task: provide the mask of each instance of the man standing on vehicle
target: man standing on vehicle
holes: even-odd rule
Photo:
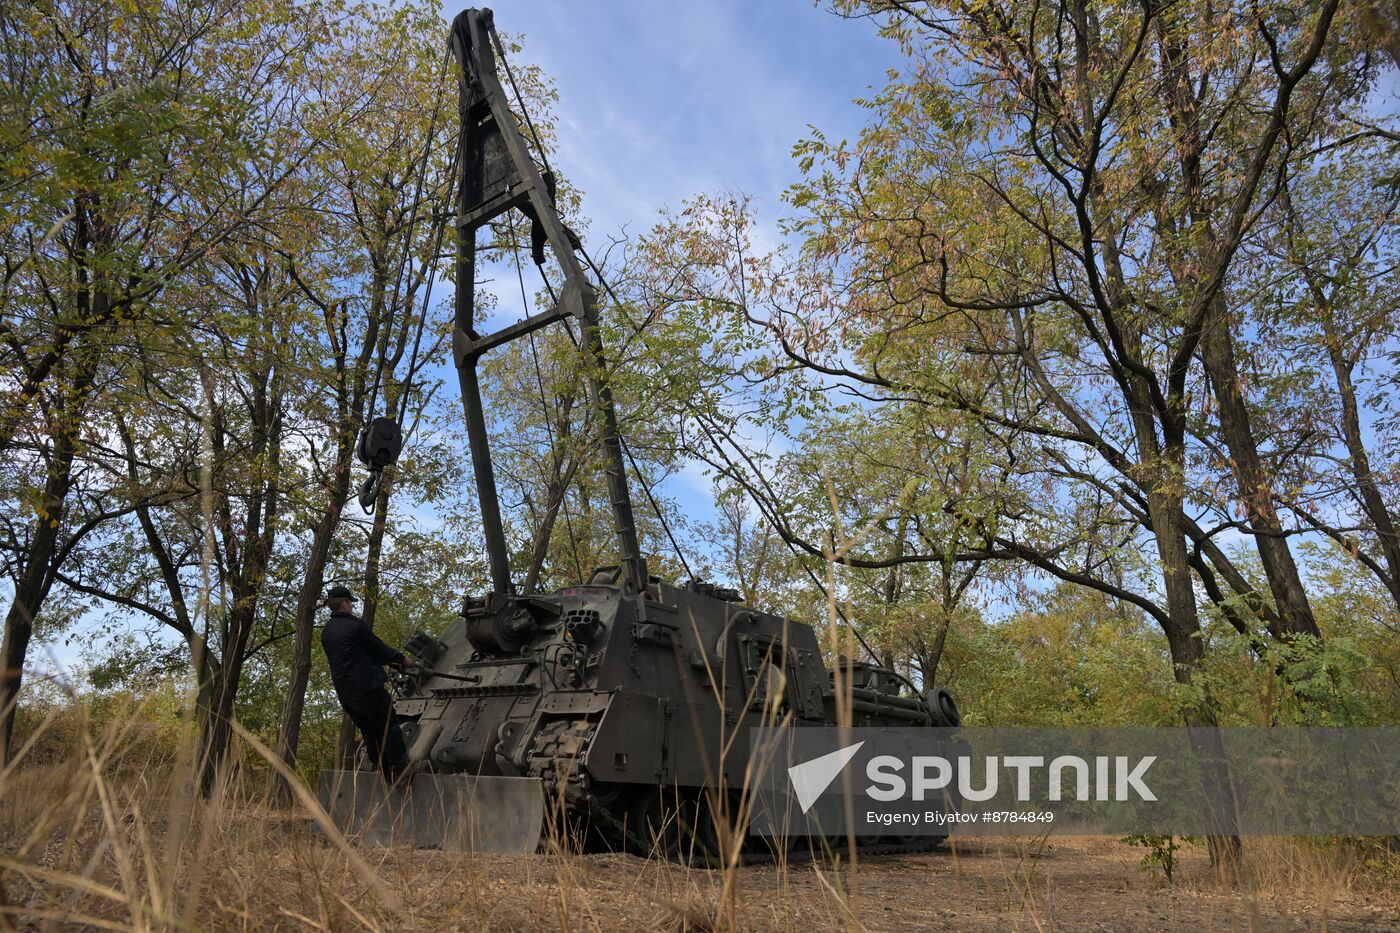
[[[383,665],[392,665],[403,671],[415,666],[403,653],[385,644],[362,619],[353,613],[355,598],[346,586],[336,585],[328,590],[325,604],[332,614],[322,630],[321,639],[338,699],[344,711],[361,733],[370,759],[389,783],[395,783],[404,773],[408,764],[407,752],[391,699],[385,688],[388,679]]]

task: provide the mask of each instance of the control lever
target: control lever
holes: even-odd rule
[[[436,670],[416,663],[410,670],[415,672],[457,681],[469,683],[480,683],[480,675],[461,675],[442,672]]]

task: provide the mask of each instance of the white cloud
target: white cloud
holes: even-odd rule
[[[797,177],[790,149],[815,123],[834,137],[854,135],[865,113],[849,101],[883,80],[886,69],[899,60],[894,45],[878,38],[869,21],[842,21],[806,0],[720,0],[703,4],[630,0],[605,5],[549,0],[519,0],[496,14],[497,27],[524,37],[525,56],[556,79],[560,96],[558,168],[586,192],[585,209],[598,236],[646,227],[659,209],[702,191],[732,188],[755,194],[776,207],[780,192]]]

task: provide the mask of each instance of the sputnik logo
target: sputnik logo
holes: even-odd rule
[[[844,769],[863,745],[862,741],[789,768],[788,775],[799,804],[804,815]]]

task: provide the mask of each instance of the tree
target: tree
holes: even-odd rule
[[[253,222],[298,163],[258,140],[257,131],[274,132],[294,115],[297,99],[285,83],[319,24],[276,2],[240,3],[215,0],[197,4],[85,2],[18,7],[3,19],[6,102],[0,148],[7,182],[0,196],[4,260],[0,305],[0,353],[7,374],[0,388],[0,454],[7,454],[34,403],[62,405],[68,419],[80,420],[104,357],[125,339],[144,340],[162,324],[163,292]],[[29,639],[52,581],[57,529],[62,524],[78,440],[58,418],[35,533],[29,536],[6,623],[3,683],[0,687],[0,755],[3,760]],[[229,196],[228,178],[242,178],[241,197]]]
[[[816,137],[800,148],[811,178],[793,193],[809,256],[830,268],[836,311],[816,301],[766,321],[793,360],[855,384],[969,413],[997,438],[1038,437],[1044,446],[1037,471],[1060,502],[1099,500],[1152,535],[1159,572],[1147,591],[1134,592],[1068,559],[1076,538],[1037,542],[1020,514],[987,530],[988,553],[1018,558],[1062,579],[1091,586],[1141,608],[1163,627],[1183,686],[1202,655],[1193,571],[1225,602],[1219,578],[1257,609],[1275,635],[1316,634],[1267,499],[1269,481],[1258,462],[1227,339],[1226,282],[1258,212],[1274,198],[1277,174],[1302,144],[1298,134],[1312,110],[1355,100],[1357,82],[1344,63],[1322,57],[1337,9],[1327,2],[1299,17],[1290,6],[1243,11],[1147,5],[1091,10],[1073,3],[1023,9],[881,2],[840,6],[849,15],[889,14],[889,29],[920,62],[913,78],[895,81],[871,105],[881,115],[853,148]],[[1214,391],[1243,503],[1271,585],[1269,608],[1187,511],[1193,422],[1189,401],[1205,375]],[[820,359],[832,333],[859,336],[858,368]],[[1208,700],[1201,696],[1185,706],[1188,721],[1212,721]],[[978,359],[975,395],[952,373]]]
[[[315,615],[320,606],[331,548],[349,497],[356,439],[378,407],[401,421],[411,399],[417,397],[419,372],[441,350],[443,329],[434,328],[424,346],[430,291],[448,217],[440,208],[450,184],[449,74],[444,65],[440,25],[434,11],[406,7],[364,12],[352,33],[340,37],[317,88],[319,99],[362,98],[353,120],[333,111],[315,133],[326,141],[315,169],[316,209],[302,219],[309,236],[283,239],[279,247],[291,277],[324,319],[328,364],[310,375],[318,415],[305,440],[315,471],[316,515],[295,608],[292,656],[276,750],[287,766],[295,769],[307,686],[310,678]],[[386,486],[370,509],[377,509],[370,549],[370,567],[376,566],[388,497]],[[378,587],[375,573],[367,573],[366,617],[372,622]],[[281,800],[291,802],[290,790],[279,784]]]
[[[1289,175],[1272,210],[1273,234],[1257,248],[1265,254],[1264,269],[1281,266],[1286,274],[1247,283],[1264,297],[1257,317],[1260,335],[1253,375],[1271,387],[1279,402],[1273,407],[1284,415],[1279,433],[1297,439],[1288,446],[1297,453],[1276,498],[1303,526],[1326,535],[1381,582],[1400,611],[1400,517],[1392,505],[1399,498],[1395,422],[1386,407],[1395,383],[1384,376],[1393,366],[1397,330],[1395,217],[1400,194],[1395,185],[1397,148],[1395,142],[1363,129],[1341,149],[1344,156],[1321,154],[1316,162]],[[1285,369],[1264,347],[1284,349],[1290,364]]]

